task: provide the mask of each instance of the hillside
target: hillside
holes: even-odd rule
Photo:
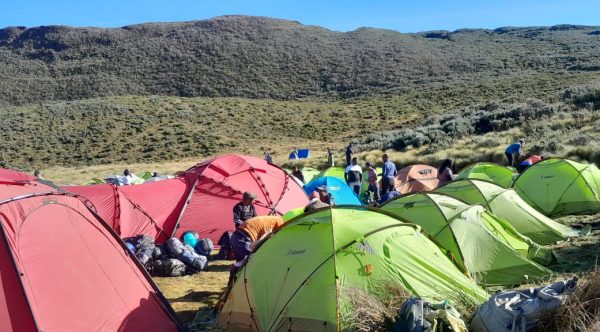
[[[600,27],[562,25],[553,27],[501,28],[494,30],[475,30],[471,29],[404,34],[395,31],[365,28],[343,33],[289,21],[257,17],[227,16],[203,21],[136,25],[113,29],[79,28],[56,26],[29,28],[11,27],[0,30],[0,104],[16,105],[55,100],[75,100],[108,96],[143,95],[267,98],[280,100],[321,97],[343,98],[384,94],[401,94],[419,88],[435,87],[441,84],[480,84],[510,78],[540,74],[575,73],[600,73]]]
[[[287,153],[295,147],[310,147],[319,155],[329,146],[340,151],[349,140],[359,141],[364,150],[379,149],[406,150],[414,144],[395,143],[412,139],[407,129],[429,128],[438,118],[432,132],[443,136],[444,144],[426,138],[422,153],[443,151],[459,138],[483,134],[472,130],[446,132],[443,114],[459,120],[464,112],[476,112],[487,105],[501,105],[501,109],[529,103],[554,106],[562,114],[588,109],[564,96],[600,88],[600,27],[562,26],[474,30],[440,31],[406,34],[388,30],[365,28],[343,33],[289,21],[257,17],[226,16],[197,22],[145,24],[112,29],[59,27],[11,28],[0,29],[0,119],[0,163],[27,170],[57,166],[76,167],[104,164],[153,163],[200,159],[218,153],[233,152],[261,155],[264,150],[275,150],[277,162],[283,162]],[[568,136],[570,131],[558,130],[556,140]],[[584,115],[594,123],[596,116]]]

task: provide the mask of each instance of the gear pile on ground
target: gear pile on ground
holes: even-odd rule
[[[192,246],[182,243],[178,238],[171,238],[163,245],[156,245],[153,238],[147,235],[140,235],[124,239],[125,243],[148,272],[154,276],[175,277],[193,274],[203,271],[208,264],[208,256],[212,250],[210,241],[205,241],[199,240],[203,247],[209,249],[207,254],[203,252],[204,255],[200,254]]]

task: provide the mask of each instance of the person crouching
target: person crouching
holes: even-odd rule
[[[267,237],[270,233],[277,231],[284,223],[283,219],[279,216],[259,216],[247,220],[236,229],[231,238],[231,247],[235,255],[236,261],[241,261],[251,254],[254,248],[258,247]]]

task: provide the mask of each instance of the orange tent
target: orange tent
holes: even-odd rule
[[[439,183],[439,180],[437,176],[438,171],[436,168],[426,165],[412,165],[399,170],[395,185],[397,191],[403,194],[420,191],[431,191],[438,187]]]

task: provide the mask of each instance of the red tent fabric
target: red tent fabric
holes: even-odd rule
[[[437,177],[438,170],[436,168],[426,165],[412,165],[399,170],[395,185],[397,191],[403,194],[420,191],[431,191],[438,187],[439,183],[439,179]]]
[[[225,155],[201,163],[180,174],[177,178],[137,185],[117,187],[109,184],[63,187],[67,191],[80,195],[82,200],[96,211],[123,238],[143,234],[154,236],[157,243],[161,243],[173,236],[179,236],[188,230],[196,231],[203,237],[210,237],[216,243],[224,232],[234,229],[232,208],[241,200],[243,192],[250,191],[258,196],[255,202],[257,214],[266,215],[270,213],[282,215],[292,209],[307,205],[308,199],[302,188],[281,168],[267,163],[259,158],[235,155]]]
[[[254,203],[258,215],[264,215],[271,214],[282,215],[291,210],[308,204],[308,198],[301,187],[282,169],[268,163],[262,159],[254,157],[237,155],[225,155],[208,160],[193,167],[182,173],[180,177],[192,184],[193,190],[190,194],[189,202],[184,209],[178,226],[175,233],[178,236],[189,230],[197,231],[201,237],[209,237],[216,243],[224,232],[234,230],[233,215],[232,210],[235,204],[241,201],[243,192],[248,191],[252,192],[258,196]]]
[[[7,184],[22,184],[29,183],[35,181],[36,177],[28,174],[8,169],[4,169],[0,168],[0,183]]]
[[[164,242],[172,236],[187,196],[191,189],[186,180],[177,178],[138,185],[117,187],[111,184],[101,184],[86,186],[76,186],[62,187],[68,191],[80,195],[83,201],[87,203],[123,238],[144,234],[153,236],[158,243]]]
[[[174,314],[154,284],[125,246],[103,221],[90,212],[83,202],[67,194],[56,191],[40,190],[40,186],[0,185],[0,251],[0,331],[94,331],[98,330],[117,331],[174,331],[181,328]],[[31,189],[28,194],[25,189]]]

